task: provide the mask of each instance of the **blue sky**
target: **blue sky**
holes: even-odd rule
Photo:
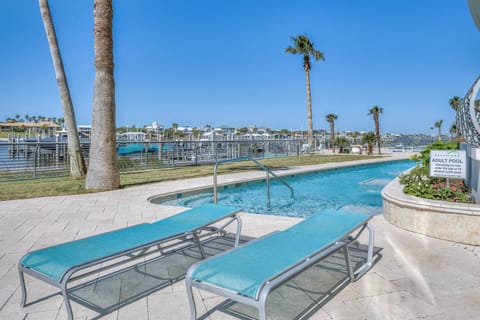
[[[114,50],[116,89],[117,126],[130,125],[141,126],[156,121],[168,127],[173,123],[192,126],[214,125],[248,126],[252,124],[280,129],[306,129],[305,75],[302,66],[302,58],[284,53],[293,36],[306,33],[325,57],[325,61],[312,64],[311,79],[314,129],[327,129],[325,114],[337,113],[336,129],[373,130],[373,119],[366,114],[374,104],[384,108],[381,118],[381,132],[422,133],[437,133],[430,129],[435,121],[443,120],[445,133],[455,118],[447,100],[456,95],[463,97],[480,72],[480,35],[471,18],[466,1],[460,0],[264,0],[161,0],[114,0]],[[9,1],[0,0],[0,37],[2,45],[0,52],[0,122],[17,114],[62,117],[61,105],[48,45],[36,0]],[[91,124],[94,73],[93,58],[93,1],[49,1],[74,105],[78,124]]]

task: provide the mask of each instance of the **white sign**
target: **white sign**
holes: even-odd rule
[[[465,150],[430,150],[430,176],[435,177],[466,179],[466,154]]]

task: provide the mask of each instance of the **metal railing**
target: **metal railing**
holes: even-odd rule
[[[276,179],[290,190],[290,194],[293,199],[294,195],[294,191],[292,187],[280,177],[273,172],[272,170],[265,166],[255,159],[251,157],[242,158],[226,160],[219,161],[215,164],[213,174],[213,183],[214,203],[217,204],[218,202],[218,195],[217,174],[219,165],[227,163],[242,161],[251,161],[258,166],[258,167],[266,172],[266,197],[267,207],[270,207],[270,175]]]
[[[193,166],[205,164],[212,164],[222,160],[235,159],[251,156],[257,158],[268,158],[294,156],[300,155],[302,139],[276,139],[274,140],[224,140],[204,141],[200,140],[172,141],[117,142],[117,161],[120,172],[137,171],[183,166]],[[70,175],[70,162],[67,142],[60,141],[54,142],[38,139],[38,141],[25,141],[24,139],[16,138],[9,142],[0,142],[0,181],[11,181],[16,180],[66,176]],[[88,167],[90,144],[89,140],[81,142],[82,151],[85,161]]]

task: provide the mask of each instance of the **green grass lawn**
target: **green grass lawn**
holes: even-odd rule
[[[60,178],[46,178],[30,180],[23,180],[8,182],[0,182],[0,201],[7,200],[22,199],[51,196],[79,194],[92,192],[85,189],[85,179],[74,179],[67,177]],[[127,188],[131,186],[164,181],[184,179],[209,176],[213,174],[213,164],[207,165],[167,168],[134,172],[122,173],[120,177],[121,188]],[[354,155],[310,155],[305,156],[282,158],[266,159],[259,161],[264,165],[273,169],[289,167],[310,165],[334,162],[340,162],[366,159],[366,156]],[[219,174],[225,174],[247,171],[260,170],[257,166],[249,161],[244,161],[225,164],[219,167]],[[374,156],[369,156],[368,158],[374,158]]]

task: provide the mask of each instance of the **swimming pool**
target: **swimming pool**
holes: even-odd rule
[[[290,197],[290,191],[283,185],[272,178],[270,188],[270,207],[267,206],[266,185],[264,181],[230,186],[219,189],[218,196],[218,203],[243,208],[245,212],[287,216],[306,217],[323,210],[328,209],[367,213],[374,215],[382,213],[382,204],[381,191],[383,187],[401,173],[415,165],[413,161],[404,160],[321,171],[284,177],[284,180],[294,188],[294,197]],[[160,197],[151,202],[178,206],[195,207],[205,203],[213,203],[213,195],[211,191],[192,195],[179,194],[176,199],[164,200]]]

